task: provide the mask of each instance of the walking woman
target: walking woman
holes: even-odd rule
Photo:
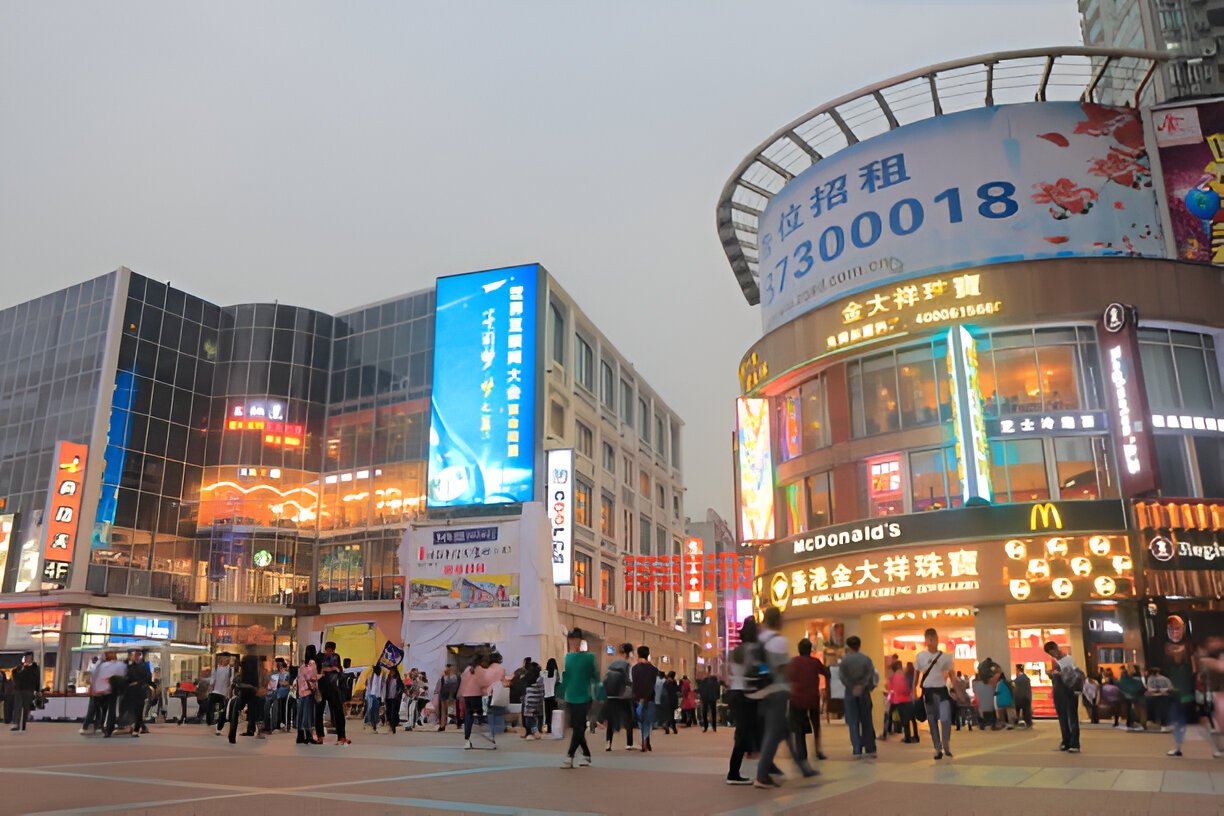
[[[305,649],[303,665],[310,663],[315,672],[315,688],[320,692],[311,698],[314,705],[314,712],[313,722],[315,733],[315,744],[322,744],[325,735],[324,728],[324,713],[326,704],[319,684],[321,680],[319,673],[318,651],[314,645],[310,644]]]
[[[733,747],[726,781],[728,785],[752,785],[752,779],[744,777],[741,772],[742,762],[745,754],[753,752],[757,741],[758,715],[757,700],[748,696],[747,680],[749,668],[753,663],[758,639],[756,620],[750,616],[744,620],[740,630],[740,644],[731,652],[729,670],[728,699],[735,729]]]
[[[321,699],[321,694],[318,689],[318,673],[314,655],[314,646],[308,646],[302,663],[299,667],[296,680],[297,702],[297,744],[322,744],[322,738],[315,739],[312,733],[314,725],[318,703]]]
[[[587,719],[592,700],[592,688],[596,680],[596,669],[595,658],[592,653],[581,651],[584,635],[581,629],[576,628],[569,632],[567,638],[569,651],[565,658],[565,669],[562,681],[563,694],[570,721],[571,737],[566,759],[560,767],[564,769],[573,769],[576,752],[581,749],[583,755],[581,766],[591,765],[591,752],[586,741]]]
[[[682,716],[682,723],[687,728],[696,725],[696,712],[697,704],[695,691],[688,677],[684,675],[680,682],[680,705]]]
[[[464,749],[473,749],[471,739],[473,723],[483,711],[482,690],[481,686],[482,674],[480,667],[481,657],[474,657],[469,665],[462,673],[460,677],[459,695],[463,702],[463,711]]]
[[[557,709],[556,687],[559,677],[559,668],[555,658],[550,658],[546,661],[544,677],[544,732],[551,734],[551,728],[553,712]]]
[[[489,741],[496,750],[496,737],[505,730],[505,718],[509,703],[509,679],[502,664],[502,655],[494,651],[487,659],[482,676],[482,695],[489,697],[488,715]]]
[[[404,692],[404,684],[399,671],[399,667],[397,666],[387,672],[384,677],[383,697],[385,702],[385,716],[390,732],[395,733],[400,721],[400,708]]]

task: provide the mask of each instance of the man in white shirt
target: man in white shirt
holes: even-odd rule
[[[125,676],[126,664],[118,659],[115,651],[107,651],[104,655],[104,660],[94,668],[91,689],[90,707],[80,734],[89,735],[101,729],[106,736],[110,736],[115,726],[117,695],[111,685],[111,678]]]
[[[219,708],[220,713],[216,725],[215,735],[221,735],[227,722],[228,703],[232,693],[234,672],[229,653],[223,652],[217,656],[217,664],[212,673],[213,684],[206,703],[207,709],[206,721],[210,724],[214,708]]]
[[[942,651],[937,630],[929,627],[924,634],[926,649],[915,657],[915,668],[920,674],[921,701],[925,708],[936,760],[940,760],[945,756],[951,758],[950,744],[953,704],[949,690],[954,663],[952,654]]]
[[[1078,694],[1075,688],[1075,679],[1078,674],[1082,681],[1082,673],[1076,668],[1070,655],[1065,653],[1055,641],[1047,641],[1044,646],[1044,650],[1054,662],[1049,673],[1051,677],[1053,698],[1061,732],[1060,752],[1080,753],[1080,732],[1078,720]]]

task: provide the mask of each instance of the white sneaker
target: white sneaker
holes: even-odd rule
[[[575,767],[574,762],[574,758],[566,756],[563,760],[562,764],[560,766],[561,769],[572,769]]]
[[[588,756],[582,756],[579,762],[581,767],[588,767],[592,765],[592,758]]]
[[[471,740],[464,740],[464,750],[470,750],[474,747]]]
[[[1160,728],[1160,733],[1171,733],[1171,729],[1172,730],[1170,726],[1164,726]]]
[[[79,730],[79,735],[86,736],[92,735],[95,731],[91,728],[86,728],[84,727]]]

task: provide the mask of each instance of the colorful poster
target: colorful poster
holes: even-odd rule
[[[739,516],[740,521],[739,532],[741,542],[767,541],[774,538],[774,479],[771,444],[769,400],[757,398],[742,398],[737,401],[738,437]]]
[[[410,550],[410,562],[406,564],[408,608],[426,610],[452,610],[514,608],[520,605],[518,524],[512,523],[460,528],[450,527],[417,532],[414,536],[414,545]]]
[[[379,665],[386,670],[391,670],[398,666],[402,661],[404,657],[404,650],[395,645],[388,639],[383,648],[379,660]]]
[[[1168,207],[1167,221],[1179,259],[1224,265],[1224,211],[1221,207],[1221,197],[1224,193],[1224,99],[1189,106],[1160,108],[1151,112]]]
[[[1136,110],[1074,102],[1046,102],[979,108],[912,123],[849,147],[811,166],[771,199],[760,219],[760,294],[765,332],[825,304],[877,286],[971,266],[1053,257],[1122,255],[1163,257],[1165,253],[1141,121]],[[898,286],[895,297],[851,303],[856,319],[877,321],[938,292]]]
[[[537,343],[539,266],[528,265],[438,279],[428,472],[427,503],[429,507],[456,507],[524,502],[535,499]]]

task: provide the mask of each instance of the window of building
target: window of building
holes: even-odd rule
[[[892,352],[851,363],[849,367],[849,381],[852,405],[851,412],[854,419],[854,431],[856,436],[864,436],[897,430],[899,426],[895,361]]]
[[[581,421],[576,421],[575,426],[575,435],[576,439],[575,446],[578,452],[590,458],[593,457],[593,445],[594,435],[593,430]]]
[[[859,464],[860,481],[867,487],[862,496],[866,501],[864,517],[877,517],[895,515],[904,513],[904,499],[902,465],[902,454],[893,453],[867,459]]]
[[[1060,437],[1053,440],[1055,466],[1061,499],[1088,499],[1111,498],[1117,496],[1117,488],[1108,469],[1106,455],[1106,437]]]
[[[1070,328],[1044,330],[994,333],[977,339],[980,389],[986,413],[990,415],[1099,408],[1095,364],[1084,365],[1085,358],[1097,354],[1087,329],[1082,330],[1082,345],[1077,345],[1077,329]]]
[[[555,302],[550,302],[550,316],[552,331],[552,339],[551,346],[552,358],[561,365],[565,365],[566,359],[566,326],[564,314]]]
[[[652,531],[653,525],[651,519],[645,516],[641,516],[639,520],[639,534],[640,554],[645,555],[652,555],[653,545],[652,547],[653,540]]]
[[[961,504],[960,486],[956,478],[956,465],[954,448],[940,448],[930,450],[916,451],[909,454],[911,501],[912,512],[921,512],[944,509]],[[952,470],[951,483],[949,483],[949,470]]]
[[[616,452],[614,447],[610,443],[601,442],[601,460],[603,468],[610,473],[615,474],[616,464]]]
[[[601,565],[600,572],[600,603],[604,608],[614,604],[614,574],[612,568],[606,565]]]
[[[650,495],[651,479],[650,475],[644,468],[639,471],[639,494],[644,498],[649,499]]]
[[[805,501],[807,518],[806,529],[813,530],[827,526],[832,523],[832,497],[830,473],[826,472],[806,477],[804,481]]]
[[[1161,495],[1172,497],[1190,497],[1192,493],[1184,436],[1159,434],[1154,436],[1158,467],[1161,484]]]
[[[614,499],[606,493],[601,495],[600,520],[600,531],[602,535],[610,539],[615,538],[615,512]]]
[[[616,378],[612,367],[607,361],[601,361],[600,368],[600,399],[604,406],[614,411],[616,407],[616,392],[615,388]]]
[[[621,392],[620,409],[621,420],[632,427],[634,421],[633,406],[634,393],[633,386],[629,381],[621,380],[620,388]]]
[[[574,582],[575,592],[579,595],[587,597],[591,597],[591,591],[590,578],[592,566],[592,558],[584,553],[576,552],[574,559]]]
[[[991,442],[991,476],[995,502],[1031,502],[1050,498],[1043,440],[1034,439],[1011,442]]]
[[[659,526],[656,529],[655,545],[656,543],[656,555],[665,555],[669,556],[675,554],[670,547],[670,540],[668,532],[665,527]]]
[[[806,528],[806,521],[801,503],[802,499],[803,487],[802,483],[792,483],[779,488],[779,503],[783,510],[782,526],[781,535],[786,536],[804,532]]]
[[[632,485],[634,470],[632,457],[626,455],[622,457],[622,480],[625,485]]]
[[[679,522],[681,515],[681,503],[679,494],[675,493],[673,496],[673,519]]]
[[[1224,439],[1218,436],[1192,436],[1197,461],[1201,487],[1203,496],[1213,498],[1224,498]]]
[[[1174,411],[1179,410],[1209,412],[1224,404],[1213,337],[1189,332],[1143,329],[1140,333],[1140,353],[1149,405],[1153,411]]]
[[[647,403],[644,399],[639,398],[638,403],[639,425],[638,429],[640,438],[643,443],[649,446],[651,440],[650,433],[650,422],[649,409]]]
[[[666,508],[666,495],[665,488],[662,484],[656,485],[656,504],[661,508]]]
[[[655,428],[655,450],[662,456],[666,457],[666,449],[665,426],[663,420],[657,413],[654,418]]]
[[[580,479],[576,479],[574,485],[574,518],[576,523],[588,527],[592,527],[591,516],[592,486]]]
[[[549,433],[560,440],[564,437],[565,427],[565,408],[559,403],[552,401],[549,406]]]
[[[594,394],[594,354],[591,346],[580,334],[576,336],[575,382],[589,392]]]
[[[670,442],[671,465],[678,469],[681,465],[680,450],[680,425],[673,423],[670,429],[671,436]]]
[[[778,456],[782,463],[802,454],[803,446],[800,389],[796,389],[779,398],[775,404],[775,419],[774,432],[778,440]]]

